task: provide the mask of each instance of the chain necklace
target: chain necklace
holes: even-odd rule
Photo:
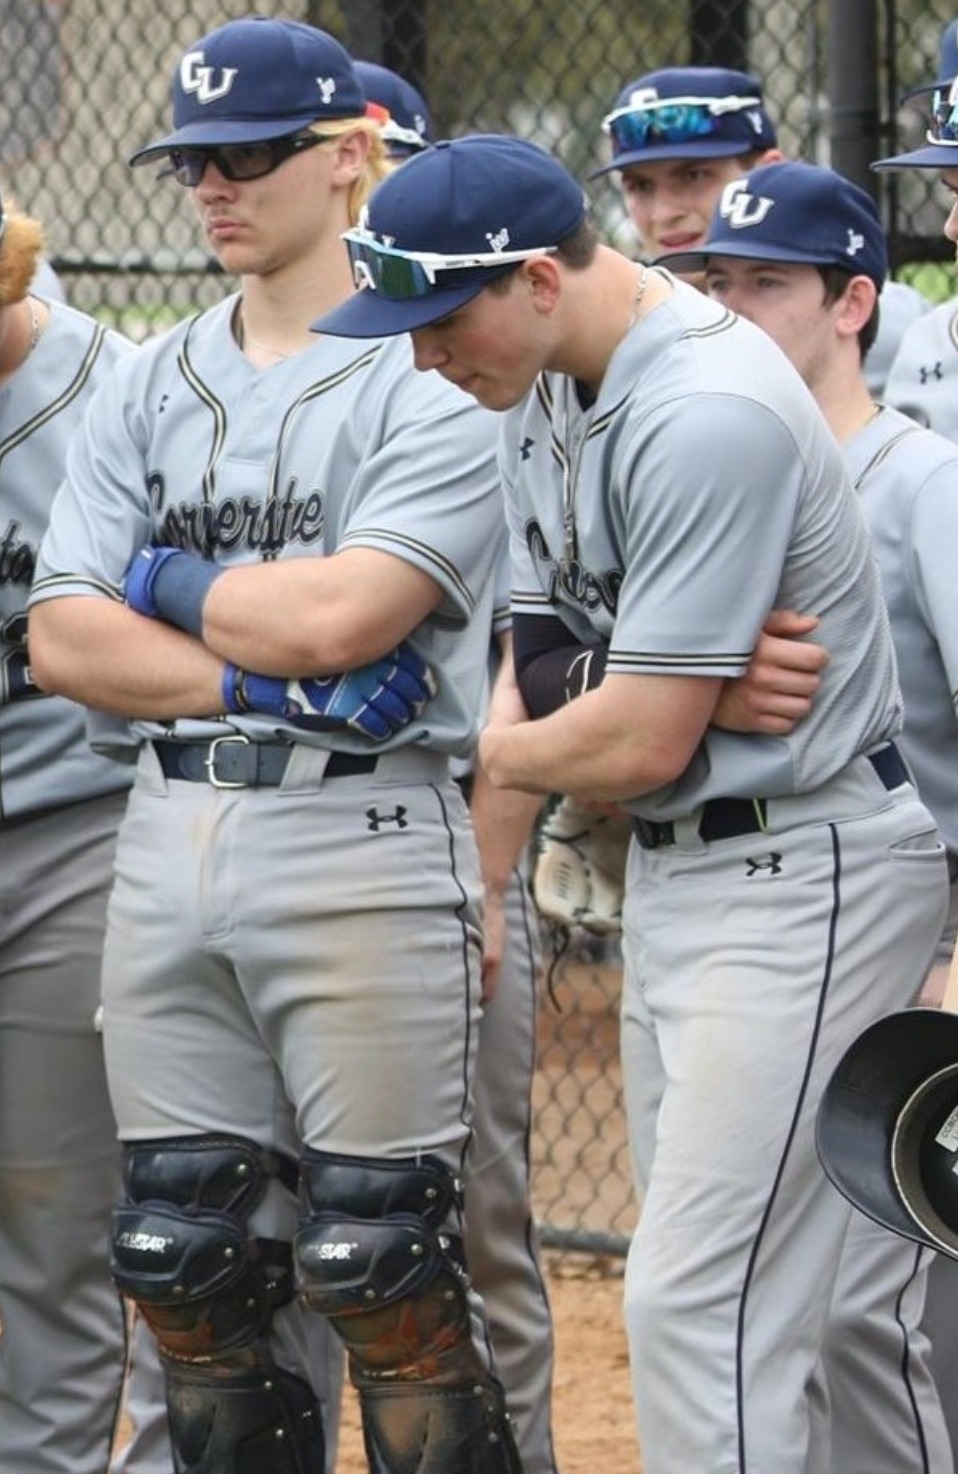
[[[635,326],[647,288],[649,279],[649,270],[643,265],[639,263],[638,272],[638,278],[632,304],[632,312],[628,330]]]
[[[26,357],[30,355],[38,344],[41,333],[41,322],[36,302],[33,296],[29,295],[26,299],[30,320],[31,331],[29,344]]]
[[[237,344],[241,351],[245,352],[249,349],[256,349],[278,361],[284,361],[292,355],[288,352],[282,352],[251,338],[247,336],[242,311],[238,311],[236,316],[235,333]]]

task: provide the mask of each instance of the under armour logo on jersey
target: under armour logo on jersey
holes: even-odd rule
[[[848,228],[847,232],[848,238],[848,244],[846,248],[846,254],[852,258],[865,247],[865,239],[863,235]]]
[[[316,80],[319,88],[322,101],[324,105],[328,105],[331,101],[336,91],[336,82],[334,78],[329,77],[323,78],[318,76]]]
[[[225,67],[218,69],[218,81],[216,68],[205,65],[203,51],[193,51],[186,54],[180,65],[180,86],[185,93],[194,94],[201,105],[217,101],[228,94],[237,75],[237,68]]]
[[[760,224],[766,217],[775,203],[771,198],[749,193],[747,182],[743,180],[734,180],[727,185],[722,193],[719,210],[721,218],[727,221],[731,229],[742,229]]]
[[[932,379],[941,381],[944,378],[942,361],[938,360],[933,366],[929,367],[921,366],[919,369],[919,377],[920,383],[924,385]]]
[[[408,822],[406,817],[407,809],[402,805],[398,805],[393,812],[382,814],[375,806],[368,808],[365,812],[370,832],[378,833],[383,825],[395,824],[398,829],[404,829],[408,827]]]
[[[531,451],[535,443],[532,438],[526,436],[520,447],[520,456],[523,461],[528,461],[531,455]]]
[[[766,855],[757,857],[747,857],[745,861],[746,867],[746,876],[751,877],[762,872],[766,872],[770,875],[774,876],[782,873],[782,854],[778,852],[770,852]]]

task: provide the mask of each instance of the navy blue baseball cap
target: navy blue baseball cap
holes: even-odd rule
[[[509,135],[478,134],[438,143],[405,162],[373,190],[359,227],[344,234],[360,291],[312,325],[313,330],[337,336],[362,338],[388,336],[414,330],[450,314],[478,295],[491,281],[530,257],[549,253],[584,221],[587,207],[582,188],[560,162],[536,145]]]
[[[675,67],[653,71],[630,82],[620,93],[611,112],[603,120],[602,127],[611,139],[613,150],[611,161],[591,174],[591,178],[637,163],[659,160],[731,157],[776,147],[776,131],[765,108],[761,83],[750,73],[714,67]]]
[[[795,161],[764,164],[726,185],[713,214],[707,241],[695,251],[669,253],[658,261],[672,270],[701,273],[711,259],[729,257],[833,267],[870,277],[880,291],[888,272],[887,238],[877,209],[869,194],[832,169]]]
[[[380,130],[388,155],[393,158],[404,158],[429,146],[435,141],[434,128],[428,107],[423,97],[416,87],[391,69],[376,63],[355,59],[354,66],[364,90],[373,117],[378,117],[377,108],[383,109],[386,115],[380,119]]]
[[[132,166],[145,163],[180,147],[204,147],[269,140],[288,135],[320,120],[362,117],[366,111],[366,97],[348,52],[331,36],[313,26],[290,20],[251,17],[228,22],[202,38],[183,55],[173,75],[172,90],[174,131],[137,151],[130,159]]]

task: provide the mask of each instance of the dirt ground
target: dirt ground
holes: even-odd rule
[[[604,1265],[597,1271],[588,1260],[573,1262],[568,1256],[560,1263],[547,1262],[556,1336],[556,1368],[553,1406],[554,1434],[560,1474],[595,1474],[599,1471],[613,1471],[617,1474],[640,1474],[628,1376],[626,1347],[620,1309],[622,1281],[619,1273],[609,1273]],[[344,1413],[344,1428],[336,1474],[368,1474],[368,1465],[363,1454],[355,1401],[349,1392]]]

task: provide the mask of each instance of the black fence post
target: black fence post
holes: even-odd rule
[[[748,0],[689,0],[690,64],[695,65],[707,65],[743,70],[747,69]]]
[[[878,21],[876,0],[828,0],[826,57],[831,165],[877,198],[879,181],[868,165],[880,155]]]
[[[346,31],[344,43],[354,56],[384,64],[400,74],[427,95],[427,32],[424,0],[352,0],[344,7]]]

